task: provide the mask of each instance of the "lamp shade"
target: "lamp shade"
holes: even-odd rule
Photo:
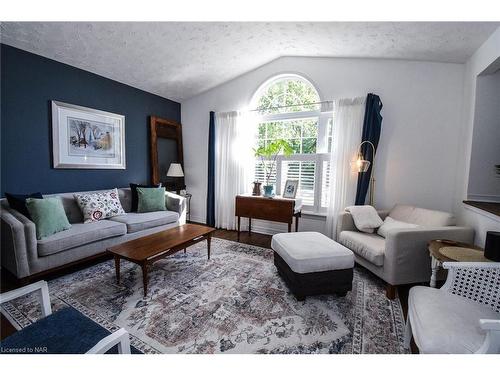
[[[182,167],[180,163],[171,163],[169,168],[167,172],[167,177],[184,177],[184,175]]]

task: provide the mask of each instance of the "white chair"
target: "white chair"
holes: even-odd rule
[[[36,347],[41,341],[45,347],[44,337],[37,336],[37,328],[43,325],[42,331],[47,329],[47,322],[50,318],[53,320],[48,327],[58,326],[64,319],[70,319],[70,323],[75,327],[79,326],[85,328],[93,329],[97,332],[97,336],[100,340],[92,347],[85,352],[89,354],[101,354],[105,353],[116,345],[119,354],[131,354],[129,335],[127,331],[122,328],[111,334],[97,324],[84,316],[75,310],[65,309],[52,314],[47,281],[40,281],[15,290],[0,294],[0,304],[2,304],[31,293],[37,293],[38,300],[41,305],[42,315],[42,319],[6,338],[0,344],[2,348],[3,352],[9,352],[14,353],[17,347],[22,346],[21,343],[28,346],[33,345]],[[75,332],[70,330],[66,333],[64,329],[67,325],[62,324],[57,333],[59,339],[69,337],[70,342],[83,339],[80,337],[75,337]],[[70,344],[65,346],[60,343],[56,343],[58,353],[65,352],[72,352],[83,346],[76,344],[73,348]],[[57,315],[61,316],[61,320],[58,320]],[[33,344],[33,339],[38,342]],[[29,331],[26,335],[22,333]],[[95,342],[94,340],[87,348]],[[79,321],[84,322],[79,325]]]
[[[454,354],[477,353],[500,353],[500,263],[462,262],[445,262],[442,267],[449,270],[446,282],[440,289],[418,286],[410,289],[408,304],[408,315],[405,336],[405,347],[409,348],[412,335],[420,353],[450,353]]]

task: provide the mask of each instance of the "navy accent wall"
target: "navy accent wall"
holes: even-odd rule
[[[1,196],[6,192],[23,193],[39,191],[46,193],[69,192],[124,187],[131,182],[149,182],[150,176],[148,116],[154,115],[180,122],[180,104],[175,102],[80,69],[9,46],[1,44]],[[52,164],[51,123],[51,100],[55,100],[120,114],[125,116],[126,155],[126,170],[87,170],[53,169]]]

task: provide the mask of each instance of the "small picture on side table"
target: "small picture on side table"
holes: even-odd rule
[[[296,196],[299,181],[297,180],[286,180],[286,181],[283,193],[283,198],[289,198],[294,199]]]

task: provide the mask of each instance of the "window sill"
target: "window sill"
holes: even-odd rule
[[[310,211],[302,211],[301,214],[303,216],[307,216],[319,218],[326,218],[327,214],[325,213],[316,212]]]

